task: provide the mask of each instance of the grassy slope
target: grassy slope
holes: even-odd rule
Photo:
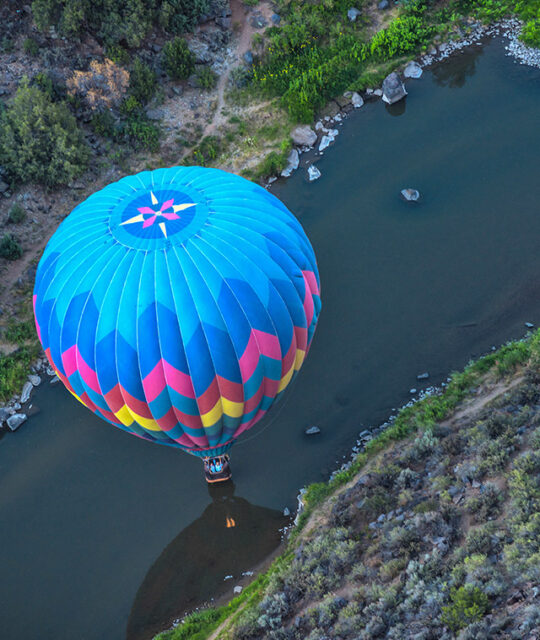
[[[540,625],[537,591],[532,588],[540,576],[540,332],[525,341],[512,343],[468,366],[462,373],[455,374],[444,392],[401,411],[394,424],[369,443],[350,469],[337,475],[331,483],[312,485],[307,492],[307,507],[285,553],[238,598],[219,610],[206,610],[189,617],[186,623],[157,637],[161,640],[199,639],[211,637],[245,640],[252,638],[292,639],[355,638],[525,638]]]

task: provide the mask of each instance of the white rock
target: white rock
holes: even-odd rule
[[[297,149],[292,149],[288,156],[287,161],[288,163],[286,167],[281,173],[281,177],[289,177],[292,173],[294,171],[298,168],[299,164],[299,154]]]
[[[41,383],[41,377],[38,375],[34,374],[30,374],[28,377],[29,380],[34,387],[39,386]]]
[[[333,140],[334,138],[328,135],[323,135],[320,141],[319,148],[319,152],[321,152],[325,150],[330,144]]]
[[[242,586],[238,585],[236,586],[235,586],[233,590],[234,594],[240,594],[242,592],[243,588]]]
[[[361,12],[359,9],[355,8],[350,8],[347,13],[348,19],[353,22],[357,20],[356,19],[360,14],[361,16]]]
[[[356,92],[355,91],[352,95],[351,100],[352,103],[354,108],[359,108],[363,106],[364,102],[363,98]]]
[[[226,581],[231,579],[234,577],[231,575],[227,575],[224,577],[224,581]]]
[[[317,426],[313,426],[306,429],[305,432],[306,435],[313,435],[320,434],[321,432],[320,428]]]
[[[295,128],[291,133],[291,138],[294,144],[298,146],[305,146],[310,147],[314,145],[317,139],[317,133],[307,125],[302,125]]]
[[[324,127],[322,121],[318,121],[315,125],[315,130],[318,131],[322,130]]]
[[[405,200],[410,201],[416,201],[419,199],[420,195],[419,191],[415,189],[409,188],[407,188],[400,191],[401,195]]]
[[[26,414],[18,414],[16,413],[8,418],[6,422],[10,430],[14,431],[20,427],[27,419]]]
[[[290,512],[289,508],[285,507],[283,510],[283,516],[287,517],[290,516]]]
[[[33,386],[31,382],[26,382],[23,386],[23,388],[21,393],[20,402],[24,404],[25,403],[29,400],[31,392],[33,388]]]
[[[423,72],[422,69],[418,63],[412,60],[405,68],[403,73],[405,78],[420,78]]]
[[[375,89],[373,93],[375,95],[379,97],[382,97],[383,93],[382,89]]]
[[[54,385],[61,381],[57,375],[54,375],[52,379],[50,380],[50,384],[53,385]]]
[[[342,117],[341,114],[337,113],[334,117],[334,119],[336,122],[340,122],[342,121]]]
[[[309,182],[314,181],[320,178],[321,177],[321,173],[319,169],[314,165],[310,165],[307,170],[308,172]]]

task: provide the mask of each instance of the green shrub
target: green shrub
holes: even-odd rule
[[[66,184],[84,171],[88,158],[88,148],[73,116],[64,103],[53,103],[47,95],[36,86],[29,86],[26,78],[21,84],[11,104],[0,117],[0,161],[7,169],[13,179],[19,182],[36,181],[50,187],[60,184]]]
[[[115,139],[117,135],[117,130],[114,116],[112,115],[110,111],[101,111],[93,114],[90,124],[96,134],[109,139]]]
[[[116,64],[122,66],[127,66],[130,61],[130,54],[124,47],[119,44],[109,44],[105,50],[106,57]]]
[[[35,338],[36,336],[36,331],[33,318],[30,319],[23,322],[10,322],[4,334],[5,338],[8,342],[22,346],[27,342]]]
[[[206,89],[211,89],[215,87],[217,82],[217,74],[208,67],[204,67],[197,72],[197,76],[198,82],[201,88]]]
[[[23,48],[24,52],[32,56],[37,56],[39,52],[39,46],[37,42],[32,38],[26,38],[23,43]]]
[[[14,43],[13,39],[8,36],[5,36],[0,39],[0,51],[4,53],[9,53],[13,52],[14,48]]]
[[[155,92],[157,84],[157,77],[155,72],[140,58],[136,58],[133,68],[130,75],[130,85],[129,87],[131,95],[142,104],[145,104],[151,100]]]
[[[487,612],[489,608],[489,602],[488,597],[479,587],[463,586],[458,589],[453,589],[450,596],[451,604],[447,606],[443,606],[441,620],[448,627],[455,632],[460,630],[472,623],[481,620]]]
[[[37,344],[31,346],[21,348],[9,355],[0,355],[0,400],[6,401],[15,393],[20,392],[22,385],[27,379],[29,367],[36,358],[39,351]]]
[[[9,210],[7,219],[9,223],[18,224],[24,221],[26,217],[26,213],[24,209],[20,203],[14,203]]]
[[[177,37],[172,40],[167,42],[163,48],[162,57],[163,65],[168,75],[174,79],[187,79],[193,72],[195,59],[194,55],[189,49],[186,41],[183,38]]]
[[[143,114],[138,116],[130,117],[125,124],[123,129],[125,134],[135,146],[154,152],[158,150],[161,131],[158,126],[149,121]]]
[[[17,259],[21,257],[23,252],[21,247],[18,241],[14,235],[10,234],[5,234],[0,241],[0,257],[12,261]]]
[[[210,0],[32,0],[32,11],[34,20],[39,29],[44,30],[51,26],[56,27],[61,34],[70,37],[77,37],[84,33],[89,32],[107,45],[107,55],[120,43],[126,43],[129,48],[140,46],[148,33],[159,23],[162,28],[173,34],[179,34],[192,29],[209,8]]]

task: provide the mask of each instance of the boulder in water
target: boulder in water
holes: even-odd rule
[[[316,426],[311,426],[305,430],[305,434],[308,435],[313,435],[320,434],[321,432],[320,428]]]
[[[321,177],[321,173],[319,169],[314,165],[310,165],[308,168],[308,174],[309,180],[310,182],[318,179]]]
[[[405,78],[420,78],[423,72],[422,69],[418,63],[412,60],[405,68],[403,74]]]
[[[8,418],[6,422],[10,430],[14,431],[20,427],[27,419],[26,414],[20,414],[16,413]]]
[[[420,197],[420,194],[418,190],[410,188],[408,188],[401,190],[401,196],[407,201],[418,201]]]
[[[382,98],[387,104],[393,104],[406,96],[407,92],[399,76],[396,72],[392,72],[383,80],[382,89],[383,93]]]

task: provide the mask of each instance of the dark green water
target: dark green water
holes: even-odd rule
[[[313,347],[301,375],[281,407],[261,427],[256,438],[249,434],[233,451],[235,496],[209,495],[198,460],[161,446],[148,444],[98,421],[59,386],[39,388],[34,400],[41,412],[0,442],[0,636],[8,640],[115,640],[144,638],[175,617],[176,613],[225,587],[230,593],[237,579],[223,583],[225,574],[240,575],[277,545],[282,507],[294,507],[298,487],[326,476],[354,442],[359,431],[386,418],[392,409],[407,401],[418,372],[430,371],[430,383],[440,383],[451,369],[461,368],[471,357],[524,332],[524,321],[540,322],[540,183],[538,172],[540,148],[540,70],[521,67],[505,56],[499,41],[453,58],[418,80],[409,80],[407,101],[390,110],[379,102],[365,106],[346,121],[333,148],[318,162],[323,178],[309,185],[301,172],[273,190],[298,215],[316,248],[323,287],[323,310]],[[421,204],[409,206],[398,199],[400,189],[411,186],[423,192]],[[302,433],[311,424],[319,425],[323,434],[309,439]],[[231,516],[236,527],[225,527]]]

